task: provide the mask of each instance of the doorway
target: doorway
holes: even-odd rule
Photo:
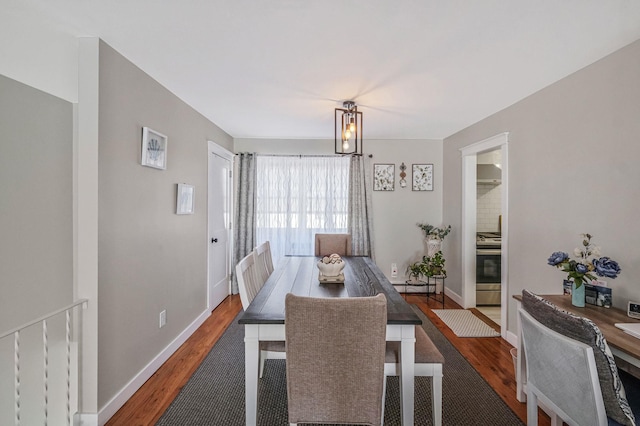
[[[507,328],[508,266],[508,133],[505,132],[461,149],[462,157],[462,176],[463,187],[462,220],[462,301],[465,308],[476,307],[477,297],[477,248],[478,226],[478,182],[477,175],[478,155],[492,151],[499,152],[501,160],[501,175],[500,196],[501,200],[500,213],[500,226],[501,253],[500,264],[500,325],[502,337],[506,339]]]
[[[220,304],[230,293],[230,282],[232,239],[232,224],[231,219],[233,202],[232,195],[233,180],[232,176],[233,164],[233,154],[222,147],[209,140],[208,145],[208,275],[208,309],[212,310]]]

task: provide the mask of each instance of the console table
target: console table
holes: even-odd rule
[[[640,339],[634,337],[616,327],[614,323],[625,323],[640,322],[627,316],[626,311],[615,307],[607,308],[587,304],[582,308],[571,305],[571,295],[539,295],[563,310],[591,320],[597,325],[606,339],[620,369],[624,370],[637,377],[640,366]],[[517,385],[517,399],[522,402],[526,401],[526,394],[524,390],[526,379],[525,364],[521,355],[523,353],[520,320],[518,315],[517,329],[518,343],[516,375]],[[514,295],[518,310],[521,306],[522,295]]]

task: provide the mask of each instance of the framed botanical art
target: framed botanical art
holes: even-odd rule
[[[395,164],[374,164],[374,176],[373,191],[394,191],[395,175]]]
[[[166,169],[167,155],[167,136],[153,130],[147,127],[143,127],[141,165],[164,170]]]
[[[176,210],[176,214],[182,215],[183,214],[194,214],[194,195],[195,188],[193,185],[183,184],[177,184]]]
[[[433,191],[433,164],[412,164],[412,191]]]

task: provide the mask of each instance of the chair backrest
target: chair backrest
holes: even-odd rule
[[[273,264],[269,241],[266,241],[255,248],[254,252],[257,275],[258,280],[263,284],[268,278],[273,271]]]
[[[635,426],[635,418],[627,400],[625,390],[618,374],[616,363],[605,338],[597,326],[590,320],[565,311],[539,296],[527,290],[522,291],[522,309],[532,316],[539,323],[560,334],[588,345],[592,348],[598,373],[601,391],[607,416],[622,425]]]
[[[350,234],[315,234],[315,256],[323,256],[335,253],[342,256],[350,256],[352,253],[352,242]]]
[[[242,305],[245,311],[260,289],[260,287],[256,273],[254,252],[251,252],[240,261],[236,266],[236,274],[239,290]]]
[[[286,367],[289,423],[332,423],[381,424],[387,313],[385,296],[381,294],[373,297],[338,298],[317,298],[303,297],[287,294],[285,304],[286,344]]]
[[[560,334],[543,325],[521,308],[519,312],[522,329],[522,335],[527,368],[527,385],[543,404],[559,415],[566,423],[578,425],[607,425],[607,419],[598,377],[598,373],[592,348],[588,345]]]

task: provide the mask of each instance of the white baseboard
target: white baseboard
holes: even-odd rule
[[[98,414],[78,413],[74,414],[73,423],[74,426],[98,426]]]
[[[461,306],[463,306],[462,300],[461,296],[454,292],[449,288],[445,286],[445,295]]]
[[[86,426],[104,425],[128,400],[158,369],[205,321],[212,314],[207,308],[181,333],[163,350],[134,377],[99,411],[97,418],[97,423],[81,423]],[[80,416],[84,418],[84,414]]]

